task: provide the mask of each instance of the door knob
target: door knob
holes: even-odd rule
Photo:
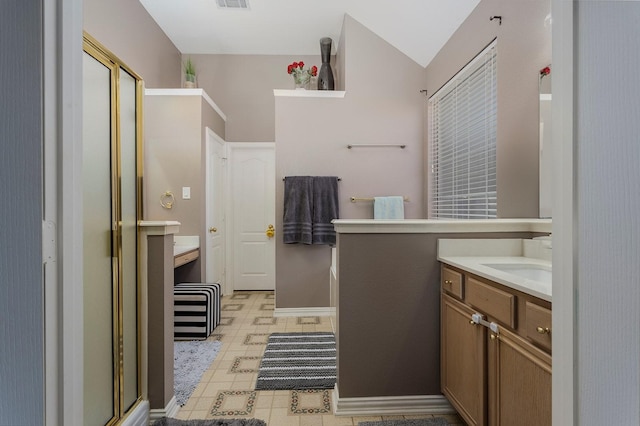
[[[217,232],[217,228],[215,227],[210,227],[208,231],[211,233],[213,233]]]
[[[273,225],[271,224],[270,224],[267,229],[265,233],[268,238],[270,238],[274,237],[275,233],[275,229]]]

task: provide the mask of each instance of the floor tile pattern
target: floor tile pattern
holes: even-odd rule
[[[427,415],[349,417],[332,415],[332,390],[255,391],[257,372],[269,335],[274,332],[310,332],[333,331],[328,317],[307,316],[303,317],[273,317],[274,292],[236,292],[222,298],[222,320],[208,340],[219,340],[223,343],[222,348],[185,405],[181,408],[176,417],[183,419],[201,419],[242,417],[263,419],[269,426],[355,426],[364,421],[431,417]],[[456,415],[443,415],[452,426],[463,426],[464,422]]]

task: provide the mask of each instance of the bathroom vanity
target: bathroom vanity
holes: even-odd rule
[[[200,243],[200,237],[196,235],[190,236],[174,236],[173,256],[174,278],[174,284],[186,282],[201,282],[201,263],[200,254],[201,250]]]
[[[442,392],[469,425],[551,425],[551,257],[550,240],[512,240],[439,240],[439,258],[441,265],[441,377]]]
[[[440,319],[441,293],[441,263],[438,259],[438,241],[449,239],[464,241],[494,239],[503,245],[504,241],[513,240],[520,244],[516,247],[519,251],[523,240],[549,234],[552,221],[535,219],[447,220],[372,220],[341,219],[333,222],[338,236],[335,264],[335,279],[330,279],[330,295],[335,314],[332,318],[335,327],[338,363],[337,383],[333,393],[334,414],[356,416],[436,413],[454,412],[452,406],[442,393],[441,382],[441,323]],[[463,275],[462,269],[452,264],[451,268]],[[485,250],[492,244],[484,244],[480,247]],[[461,293],[464,297],[465,285],[463,281]],[[464,305],[464,299],[459,297],[458,302]]]
[[[174,236],[174,268],[177,268],[181,266],[194,261],[199,258],[200,251],[199,236]]]

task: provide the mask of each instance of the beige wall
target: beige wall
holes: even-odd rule
[[[319,44],[318,55],[279,56],[263,55],[184,55],[185,59],[190,57],[197,71],[198,85],[210,95],[228,118],[226,125],[226,141],[235,142],[275,142],[275,107],[273,89],[293,89],[293,79],[287,72],[287,65],[301,60],[305,63],[305,67],[315,65],[319,68],[321,64]],[[316,79],[312,79],[312,87],[315,87]]]
[[[206,249],[205,239],[206,209],[205,180],[206,143],[206,127],[210,128],[224,139],[224,122],[201,96],[152,95],[145,97],[145,135],[144,216],[145,220],[174,220],[181,223],[179,236],[200,235],[200,258],[193,264],[183,266],[176,276],[177,281],[196,282],[204,278]],[[166,190],[174,193],[175,201],[171,209],[165,209],[160,204],[160,197]],[[191,199],[182,200],[182,187],[191,187]]]
[[[495,38],[497,38],[498,64],[497,188],[498,196],[498,216],[503,218],[516,217],[538,217],[538,80],[539,70],[551,63],[551,27],[545,24],[545,18],[550,12],[549,0],[536,1],[483,0],[470,15],[426,68],[426,87],[430,97],[459,70]],[[496,15],[502,15],[502,25],[487,18]]]
[[[161,88],[180,87],[181,59],[179,51],[146,11],[138,0],[83,0],[83,29],[117,56],[128,66],[142,77],[147,88]]]
[[[406,204],[406,218],[423,218],[422,201],[422,178],[423,174],[422,151],[422,111],[425,97],[418,92],[424,80],[424,69],[347,15],[344,26],[344,51],[349,55],[336,61],[344,64],[346,96],[342,99],[279,97],[275,99],[276,149],[276,229],[281,229],[283,209],[283,177],[295,175],[332,175],[340,177],[340,218],[372,218],[373,206],[371,202],[351,203],[348,197],[370,197],[378,195],[404,195],[410,197],[411,202]],[[285,245],[279,238],[276,248],[276,308],[329,306],[329,279],[330,251],[328,246]],[[408,148],[372,148],[346,149],[349,143],[389,144],[406,144]]]

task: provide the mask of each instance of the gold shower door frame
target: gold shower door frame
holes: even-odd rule
[[[139,263],[140,237],[137,226],[142,217],[143,124],[142,105],[144,88],[142,79],[107,49],[85,32],[83,38],[83,51],[110,70],[111,158],[104,161],[111,161],[111,217],[112,305],[113,409],[112,417],[104,424],[112,425],[117,423],[142,401],[142,361],[141,352],[142,346],[141,289]],[[133,260],[135,267],[135,351],[136,355],[135,366],[135,396],[125,401],[125,374],[131,374],[125,371],[125,333],[124,314],[125,313],[123,263],[127,261],[124,257],[133,253],[123,253],[123,214],[122,157],[123,143],[121,131],[121,73],[126,73],[135,80],[135,218],[133,225],[135,236],[135,260]]]

